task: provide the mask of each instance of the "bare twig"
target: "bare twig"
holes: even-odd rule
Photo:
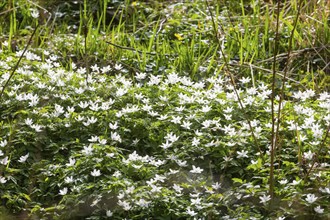
[[[326,141],[329,135],[330,127],[330,125],[329,125],[326,132],[321,144],[319,148],[318,153],[315,155],[314,156],[312,164],[310,167],[310,168],[307,172],[304,179],[306,181],[308,177],[313,169],[316,163],[316,160],[320,154],[326,144]]]
[[[230,66],[226,56],[223,50],[220,39],[218,37],[218,31],[216,23],[211,9],[209,5],[208,1],[205,1],[206,5],[211,17],[213,27],[213,31],[216,38],[217,37],[220,50],[222,56],[224,61],[224,65],[226,74],[228,74],[232,85],[240,107],[243,111],[245,109],[241,99],[237,90],[235,80],[233,75],[230,70],[229,66]],[[248,118],[245,112],[244,113],[245,119],[247,120],[249,128],[251,132],[252,137],[256,146],[259,151],[261,159],[263,160],[262,156],[262,152],[260,148],[259,143],[255,135],[253,126],[252,126],[251,122]],[[220,28],[222,29],[223,28],[220,24]]]
[[[306,48],[299,50],[291,51],[290,57],[299,55],[303,53],[315,51],[317,54],[318,52],[318,50],[330,48],[330,46],[324,46],[320,47],[310,48]],[[284,59],[288,57],[288,53],[281,53],[276,56],[276,60],[278,61],[280,59]],[[266,59],[258,61],[257,63],[273,62],[274,58],[274,56],[273,56]]]
[[[35,34],[37,30],[40,25],[38,24],[35,28],[26,45],[23,52],[22,53],[19,58],[19,59],[15,65],[9,77],[6,82],[2,88],[0,95],[0,99],[1,99],[6,87],[7,87],[14,74],[17,69],[19,65],[31,42],[33,37]]]
[[[271,118],[272,120],[271,137],[270,162],[269,193],[271,197],[271,200],[269,204],[269,205],[271,209],[274,199],[274,186],[275,182],[274,171],[275,151],[276,145],[275,140],[276,142],[275,126],[276,122],[275,111],[275,91],[276,69],[277,55],[279,48],[278,50],[279,42],[279,29],[280,23],[279,25],[280,15],[280,2],[282,1],[278,1],[276,15],[276,24],[275,41],[274,52],[272,70],[273,70],[272,79],[272,88],[271,109]]]
[[[279,129],[281,121],[280,119],[281,117],[282,104],[284,95],[285,85],[287,78],[287,74],[291,56],[294,32],[296,28],[300,14],[302,5],[304,0],[300,0],[299,2],[297,15],[295,16],[295,20],[293,26],[293,28],[290,35],[287,55],[286,58],[286,62],[283,73],[282,84],[278,103],[277,116],[275,118],[275,91],[276,69],[276,65],[279,42],[279,29],[280,1],[278,1],[276,29],[276,35],[274,52],[275,54],[273,58],[273,65],[272,98],[271,102],[272,122],[271,147],[270,176],[269,182],[270,184],[269,193],[271,197],[270,207],[271,209],[273,204],[274,198],[274,188],[275,180],[274,169],[274,165],[276,153],[276,149],[278,144],[279,136]]]
[[[249,68],[251,67],[255,69],[261,70],[267,73],[272,73],[272,70],[264,68],[263,67],[248,63],[229,63],[230,66],[240,67]],[[287,80],[295,83],[300,85],[304,87],[300,82],[293,79],[287,77]],[[276,74],[277,75],[281,77],[284,77],[284,72],[280,71],[277,71]]]
[[[157,37],[159,34],[161,30],[163,25],[167,20],[167,18],[166,18],[164,19],[160,22],[160,23],[159,27],[155,35]]]
[[[134,48],[122,46],[117,44],[111,43],[113,42],[106,41],[106,43],[116,47],[124,50],[128,50],[142,54],[144,54],[145,52],[145,54],[154,56],[161,55],[161,54],[153,52],[151,52],[141,51]],[[178,56],[175,54],[162,54],[165,56]]]
[[[0,16],[1,15],[8,13],[21,7],[25,5],[24,3],[23,5],[17,6],[13,8],[11,8],[2,12],[0,12]]]

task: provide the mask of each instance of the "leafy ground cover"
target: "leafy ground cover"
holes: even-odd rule
[[[58,1],[37,3],[22,1],[2,3],[2,38],[0,58],[0,118],[0,188],[2,205],[0,212],[3,219],[21,218],[26,219],[329,219],[330,212],[329,130],[330,126],[329,61],[329,3],[320,1],[291,1],[276,3],[255,1],[181,2],[78,1],[71,4]]]

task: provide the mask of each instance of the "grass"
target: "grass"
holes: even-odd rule
[[[0,3],[1,55],[1,125],[0,140],[3,146],[1,173],[3,205],[13,214],[27,210],[31,219],[38,217],[49,217],[55,219],[72,219],[82,217],[97,219],[110,215],[106,210],[117,206],[109,211],[118,219],[128,215],[136,219],[147,217],[192,218],[197,216],[212,219],[222,216],[244,219],[266,217],[270,219],[285,217],[299,219],[328,219],[329,155],[327,151],[329,131],[329,111],[327,97],[329,91],[330,57],[329,2],[296,0],[286,1],[222,1],[165,2],[120,1],[112,4],[104,0],[82,1],[66,5],[58,1],[34,3],[28,0],[20,0]],[[43,194],[48,192],[57,199],[53,202],[46,199]],[[175,176],[168,170],[177,168],[180,173]],[[75,178],[75,188],[68,187],[71,182],[69,178]],[[115,122],[121,126],[115,129],[107,125]],[[24,160],[24,154],[33,168],[29,169]],[[184,162],[194,166],[190,171],[185,168]],[[157,166],[157,159],[168,162]],[[174,197],[183,190],[183,198]],[[170,154],[179,158],[167,160]],[[69,166],[67,160],[78,161]],[[5,155],[10,159],[8,164],[4,162]],[[18,90],[23,96],[13,96]],[[208,194],[208,190],[216,190],[215,194]],[[219,191],[215,184],[224,185]],[[194,173],[203,173],[199,179]],[[66,208],[74,204],[72,211]],[[38,10],[39,16],[32,17]],[[63,109],[74,107],[73,111]],[[90,159],[91,153],[96,159]],[[96,172],[101,171],[101,178]],[[85,204],[76,203],[82,200]]]

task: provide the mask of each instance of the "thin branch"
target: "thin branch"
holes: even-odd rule
[[[121,49],[126,50],[132,51],[142,54],[146,53],[144,54],[155,56],[160,55],[159,53],[153,52],[149,52],[138,50],[134,48],[122,46],[108,41],[105,41],[106,43]],[[175,54],[162,54],[165,56],[178,56]]]
[[[161,21],[158,29],[155,35],[157,37],[159,34],[162,28],[163,24],[167,21],[167,17]]]
[[[275,41],[274,52],[272,70],[273,70],[272,79],[272,88],[271,109],[271,116],[272,122],[271,135],[271,139],[270,160],[270,167],[269,188],[269,193],[271,197],[271,200],[269,204],[269,205],[271,209],[274,199],[274,182],[275,184],[274,171],[275,151],[276,145],[275,141],[276,137],[275,130],[275,102],[274,104],[275,98],[275,90],[276,70],[277,55],[279,48],[279,29],[280,23],[279,25],[280,9],[280,2],[282,1],[278,1],[276,15],[276,24]]]
[[[311,166],[309,170],[307,172],[304,179],[306,181],[308,177],[313,169],[316,163],[316,160],[320,154],[326,143],[326,141],[328,137],[330,129],[330,123],[329,125],[326,132],[325,136],[322,142],[316,155],[314,155],[313,161]]]
[[[31,42],[33,37],[35,34],[37,30],[40,25],[38,24],[34,30],[31,36],[30,37],[28,42],[25,47],[23,52],[20,56],[19,59],[15,65],[8,79],[4,85],[1,91],[0,95],[0,99],[1,99],[6,87],[7,87],[14,74],[17,69],[19,65]]]
[[[226,70],[227,75],[228,74],[232,85],[240,107],[243,110],[245,109],[243,105],[242,101],[237,90],[235,80],[233,75],[230,70],[228,61],[223,50],[220,39],[218,37],[218,31],[216,23],[214,19],[214,16],[209,5],[207,0],[205,2],[208,10],[210,14],[213,27],[213,30],[214,34],[218,41],[217,41],[219,45],[220,51],[222,55],[224,62],[224,66]],[[259,145],[258,141],[255,135],[253,126],[252,126],[251,122],[248,118],[245,112],[243,111],[245,113],[243,114],[248,123],[249,128],[251,132],[252,137],[256,146],[259,151],[261,159],[263,160],[262,156],[262,152]],[[223,28],[219,23],[221,29]]]
[[[248,63],[241,63],[243,64],[235,63],[229,63],[230,66],[241,67],[249,68],[251,67],[255,69],[261,70],[268,73],[272,73],[272,70],[264,68],[263,67]],[[287,77],[287,80],[295,83],[300,85],[304,87],[300,82],[293,79]],[[281,77],[284,77],[284,72],[280,71],[277,71],[276,74],[277,75]]]
[[[288,50],[286,61],[286,64],[284,68],[284,72],[282,80],[282,85],[279,99],[278,106],[278,112],[277,110],[278,118],[276,128],[276,134],[275,141],[277,141],[279,137],[280,117],[281,116],[282,104],[284,95],[285,85],[287,78],[287,74],[290,61],[291,53],[292,49],[292,45],[294,33],[296,29],[298,21],[300,15],[301,9],[303,2],[303,0],[300,0],[299,2],[298,11],[294,22],[289,41]]]
[[[272,200],[269,205],[272,205],[274,200],[274,186],[275,182],[274,171],[274,165],[276,153],[277,143],[279,139],[279,131],[281,120],[280,121],[281,116],[282,104],[284,95],[285,85],[287,78],[287,74],[291,56],[294,33],[296,29],[302,6],[303,0],[299,1],[298,11],[294,21],[293,28],[290,35],[287,55],[286,58],[286,63],[284,68],[281,89],[278,103],[277,116],[277,121],[275,115],[275,108],[274,104],[275,98],[275,91],[276,69],[276,56],[278,52],[279,38],[279,29],[280,1],[278,1],[276,31],[276,35],[275,48],[274,50],[275,54],[273,62],[273,69],[272,96],[272,124],[271,147],[271,151],[270,174],[270,187],[269,192]]]
[[[22,4],[24,5],[17,6],[13,8],[11,8],[2,12],[0,12],[0,16],[1,15],[8,13],[21,7],[27,4]]]
[[[330,48],[330,46],[325,46],[325,45],[321,47],[311,48],[306,48],[299,50],[291,51],[291,56],[296,56],[303,53],[315,51],[317,53],[319,52],[316,50],[320,50]],[[278,62],[279,59],[284,59],[288,57],[288,53],[281,53],[276,56]],[[267,58],[263,60],[258,61],[257,63],[273,62],[274,58],[274,56]]]

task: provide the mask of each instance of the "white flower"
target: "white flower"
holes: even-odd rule
[[[131,206],[128,202],[119,200],[118,203],[118,205],[122,207],[125,211],[129,211],[132,207]]]
[[[92,71],[98,73],[99,73],[99,66],[98,68],[97,64],[93,64],[95,65],[91,66]],[[104,66],[103,68],[105,68]],[[105,70],[105,72],[106,72],[106,71]]]
[[[315,212],[319,214],[322,214],[324,212],[324,208],[323,210],[320,206],[318,206],[314,208]]]
[[[90,140],[89,138],[88,141],[93,142],[97,142],[99,139],[99,137],[97,136],[91,136]]]
[[[61,190],[59,190],[59,194],[62,195],[66,195],[68,191],[67,187],[66,187]]]
[[[31,126],[33,124],[33,120],[29,118],[25,119],[25,124],[29,126]]]
[[[191,86],[194,88],[199,89],[203,89],[205,87],[205,83],[203,82],[197,82],[193,85]]]
[[[233,107],[228,107],[222,111],[226,112],[224,113],[231,113],[233,111]]]
[[[181,167],[186,167],[187,165],[187,161],[178,160],[174,161]]]
[[[76,118],[77,121],[82,121],[86,118],[84,116],[78,115]]]
[[[93,111],[97,111],[101,108],[100,107],[97,102],[93,103],[94,102],[91,102],[89,108],[90,109]]]
[[[282,179],[284,180],[280,180],[279,183],[282,185],[284,185],[288,183],[288,180],[286,179]]]
[[[265,195],[258,197],[260,198],[260,202],[263,203],[264,203],[268,202],[271,198],[271,196],[269,195]]]
[[[330,188],[326,188],[326,186],[323,190],[323,188],[319,188],[320,191],[324,193],[330,194]]]
[[[6,156],[6,157],[0,160],[0,164],[7,166],[5,165],[7,165],[9,160],[8,161],[8,156]]]
[[[19,158],[18,162],[23,163],[26,161],[29,156],[29,153],[28,153],[25,155],[20,157],[20,160]]]
[[[107,210],[106,213],[107,218],[108,217],[112,217],[113,216],[113,212],[110,211],[112,210]]]
[[[211,120],[206,120],[202,122],[203,128],[204,129],[205,129],[209,128],[212,122]]]
[[[190,173],[194,173],[197,174],[202,173],[203,169],[199,168],[201,167],[195,167],[194,165],[192,166],[193,168],[194,169],[190,170]]]
[[[175,185],[174,183],[173,188],[177,193],[182,193],[180,192],[184,189],[183,188],[176,184]]]
[[[292,186],[297,185],[301,182],[301,181],[302,180],[293,180],[293,182],[289,185],[294,185]]]
[[[149,186],[153,189],[149,190],[154,193],[161,192],[162,187],[161,186],[157,186],[153,184],[152,184]]]
[[[85,102],[81,101],[78,103],[78,106],[83,109],[87,108],[89,105],[89,104],[86,100]]]
[[[116,92],[116,96],[119,97],[123,96],[124,95],[128,92],[128,90],[124,88],[118,88],[118,90]]]
[[[107,142],[107,140],[105,139],[99,139],[100,146],[101,145],[105,145]]]
[[[6,178],[1,176],[0,177],[0,183],[3,184],[7,182]]]
[[[227,126],[226,124],[222,129],[225,133],[225,134],[229,134],[233,132],[235,132],[235,128],[234,128],[230,125]]]
[[[84,146],[84,150],[83,148],[82,153],[86,155],[87,156],[88,156],[92,155],[93,149],[91,145],[87,146]]]
[[[179,112],[181,112],[185,110],[185,107],[181,105],[180,107],[175,107],[175,110]]]
[[[101,68],[101,72],[104,74],[110,71],[112,70],[110,69],[112,69],[110,65],[106,65],[108,66],[105,66]],[[99,72],[99,67],[95,66],[97,65],[95,63],[94,70],[97,70],[94,72]]]
[[[180,77],[175,73],[171,73],[167,75],[167,82],[170,84],[175,84],[180,81]]]
[[[186,213],[191,216],[194,216],[198,214],[195,212],[195,211],[190,209],[190,207],[188,207]]]
[[[164,181],[166,178],[167,177],[163,176],[156,174],[154,179],[157,183],[157,181],[164,182]]]
[[[142,165],[131,164],[132,167],[136,169],[139,169],[144,165],[140,164]]]
[[[194,206],[199,205],[201,204],[201,198],[197,198],[195,199],[191,198],[190,200],[192,205],[196,205]]]
[[[90,206],[92,207],[98,204],[101,200],[102,195],[101,197],[100,195],[100,197],[94,200]]]
[[[171,132],[165,136],[165,139],[171,142],[174,142],[178,140],[179,138],[179,136],[177,136]]]
[[[141,199],[137,201],[137,205],[141,206],[139,207],[147,208],[149,206],[150,202],[151,201],[147,201],[142,198]]]
[[[114,177],[118,178],[122,175],[119,171],[115,171],[113,175]]]
[[[69,158],[69,163],[66,164],[66,166],[73,166],[75,164],[76,160],[72,158]]]
[[[35,129],[36,132],[41,132],[42,130],[41,131],[42,126],[40,125],[34,124],[36,125],[31,125],[30,127],[34,129]]]
[[[93,115],[91,118],[88,118],[87,123],[89,124],[93,124],[97,122],[97,117],[96,119]]]
[[[55,104],[55,110],[53,114],[55,118],[56,117],[57,117],[64,113],[64,109],[61,105]]]
[[[313,194],[307,194],[306,197],[305,201],[311,204],[315,202],[316,201],[318,197],[317,197]]]
[[[221,188],[221,184],[217,182],[216,183],[212,185],[212,188],[216,190]]]
[[[117,121],[113,123],[109,123],[109,125],[110,129],[115,130],[118,128],[118,124]]]
[[[98,170],[94,169],[91,173],[91,174],[93,177],[97,177],[101,175],[101,174],[100,170]]]
[[[248,83],[251,81],[251,78],[248,77],[244,78],[246,77],[242,77],[242,79],[238,80],[243,83],[243,84]]]
[[[87,72],[86,68],[80,67],[77,71],[77,73],[82,75],[86,73]]]
[[[125,194],[133,194],[133,193],[135,189],[135,187],[134,186],[130,186],[129,188],[128,186],[126,190],[124,190]]]
[[[176,124],[180,124],[181,122],[182,117],[178,116],[172,116],[172,118],[171,122],[175,123]]]
[[[308,152],[304,152],[304,157],[308,160],[312,160],[314,155],[314,153],[309,150]]]
[[[162,143],[160,146],[161,148],[166,149],[172,146],[172,142],[170,142],[167,140],[166,139],[166,143]]]
[[[117,132],[111,132],[111,139],[118,142],[121,142],[122,140],[120,136]]]
[[[195,133],[195,135],[200,136],[202,136],[204,134],[201,132],[198,131],[200,130],[196,130]]]
[[[69,176],[71,177],[66,177],[64,181],[66,182],[64,183],[72,183],[74,181],[73,176]]]
[[[200,140],[195,137],[194,137],[192,142],[192,146],[196,146],[196,147],[200,144]]]
[[[148,83],[148,85],[152,86],[153,85],[158,85],[160,82],[161,81],[160,76],[156,76],[152,75],[151,74],[150,79]]]
[[[175,170],[169,169],[170,171],[168,174],[172,175],[178,173],[179,171],[180,170]]]
[[[183,124],[181,125],[184,129],[185,128],[189,130],[191,125],[193,124],[189,121],[183,121]]]
[[[211,109],[211,107],[207,105],[205,106],[203,106],[201,110],[203,113],[206,113],[210,111]]]
[[[114,68],[117,70],[119,70],[123,68],[122,65],[123,64],[115,64]]]
[[[7,144],[8,143],[7,140],[4,140],[0,142],[0,147],[5,147]]]
[[[136,78],[137,80],[141,80],[145,79],[147,74],[143,72],[144,73],[136,73],[135,79]]]
[[[236,157],[239,158],[245,158],[243,157],[248,158],[248,156],[247,155],[248,151],[241,150],[243,151],[239,152],[241,151],[237,151],[238,156]]]
[[[32,9],[31,12],[31,16],[34,18],[38,18],[39,16],[39,11],[36,9]]]

